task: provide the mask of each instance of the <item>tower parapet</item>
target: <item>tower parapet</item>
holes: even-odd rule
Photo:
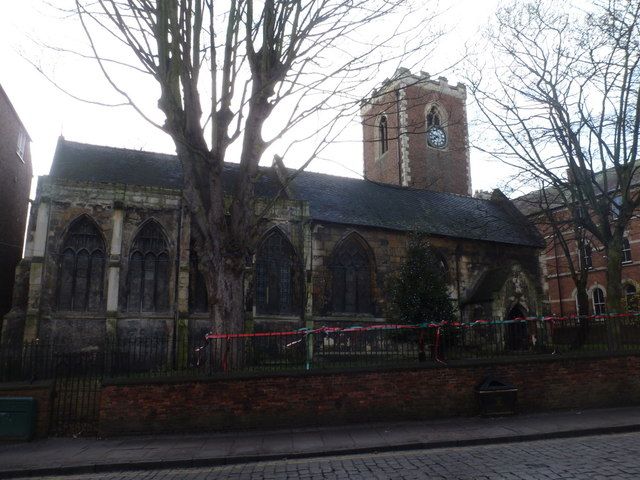
[[[409,187],[434,190],[471,196],[471,191],[466,104],[466,87],[462,84],[450,85],[446,77],[433,78],[424,71],[416,75],[401,67],[361,104],[364,145],[364,173],[366,178],[375,181]]]

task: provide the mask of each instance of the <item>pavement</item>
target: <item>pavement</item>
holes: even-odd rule
[[[424,421],[376,423],[326,427],[172,435],[156,435],[110,438],[52,438],[23,443],[0,443],[0,478],[106,472],[112,471],[199,467],[284,459],[320,457],[364,453],[482,445],[640,431],[640,407],[619,408],[553,412],[492,418],[474,417],[449,418]]]

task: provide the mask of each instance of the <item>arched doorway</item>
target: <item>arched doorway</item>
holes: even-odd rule
[[[527,349],[528,345],[527,322],[515,322],[513,323],[507,323],[505,331],[506,335],[505,342],[507,350],[518,351]],[[507,320],[513,320],[519,318],[526,318],[526,310],[519,304],[515,304],[508,313]]]

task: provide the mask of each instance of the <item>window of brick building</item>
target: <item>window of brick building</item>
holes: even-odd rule
[[[25,132],[21,130],[20,130],[18,134],[18,138],[17,142],[16,151],[17,154],[21,160],[24,160],[24,156],[26,148],[27,140],[27,136]]]
[[[332,256],[331,264],[332,284],[332,309],[334,313],[372,313],[371,279],[372,269],[368,253],[360,238],[352,234],[337,246]]]
[[[622,263],[628,263],[632,262],[631,250],[630,243],[627,237],[624,237],[622,241]]]
[[[592,247],[588,243],[584,243],[580,253],[580,259],[581,265],[587,269],[593,268],[592,261]]]
[[[298,257],[292,245],[280,230],[274,229],[262,242],[257,252],[256,259],[255,281],[256,287],[256,309],[258,313],[280,315],[295,314],[299,313],[301,307],[300,276],[300,266]]]
[[[621,195],[616,195],[613,199],[611,206],[611,208],[612,214],[614,218],[618,218],[620,214],[620,210],[622,205],[623,200]]]
[[[58,281],[58,297],[57,306],[58,310],[71,311],[99,311],[102,305],[104,268],[105,264],[105,249],[103,237],[94,222],[87,217],[82,217],[73,223],[66,234],[60,258]]]
[[[159,312],[169,310],[169,285],[170,263],[167,242],[159,224],[153,220],[147,222],[139,231],[132,245],[130,256],[127,283],[127,310],[141,312]]]
[[[386,115],[382,115],[379,122],[378,127],[379,152],[381,156],[388,151],[388,146],[389,141],[388,136],[388,126],[387,119]]]
[[[635,298],[637,292],[636,287],[632,284],[628,283],[624,285],[623,289],[627,308],[630,308],[634,303],[634,296]]]
[[[593,305],[594,315],[600,315],[605,314],[606,310],[606,305],[604,293],[601,288],[596,287],[592,292]]]

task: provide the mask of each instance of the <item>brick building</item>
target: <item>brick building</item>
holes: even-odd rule
[[[17,114],[2,86],[0,86],[0,242],[0,319],[11,309],[12,295],[16,267],[22,256],[23,245],[32,175],[32,168],[30,152],[30,139],[26,129]]]
[[[589,299],[589,314],[606,314],[607,282],[606,278],[607,264],[607,257],[603,247],[591,234],[585,232],[585,247],[581,252],[576,240],[571,233],[571,214],[559,201],[554,203],[555,191],[549,188],[544,196],[537,190],[514,200],[516,207],[535,224],[546,241],[546,245],[540,254],[540,260],[543,283],[545,310],[552,314],[561,316],[577,314],[577,290],[570,272],[570,264],[551,228],[541,212],[548,204],[557,220],[567,226],[562,228],[567,230],[564,236],[570,246],[571,262],[577,269],[584,265],[588,268],[587,292]],[[627,303],[640,292],[640,218],[636,215],[631,219],[624,235],[622,254],[622,274],[623,294]],[[600,177],[596,175],[597,182],[601,182]],[[610,171],[609,178],[616,172]]]
[[[413,76],[403,70],[362,105],[365,180],[308,172],[298,174],[267,215],[262,239],[245,275],[246,317],[251,328],[280,330],[314,325],[384,322],[386,283],[402,263],[410,232],[419,231],[428,235],[446,270],[450,292],[463,318],[518,316],[539,313],[541,291],[538,256],[543,241],[525,217],[497,190],[490,199],[471,198],[464,86],[449,86],[444,78],[433,82],[427,75]],[[175,156],[75,143],[60,139],[49,176],[40,178],[29,227],[27,255],[18,272],[19,292],[2,334],[6,340],[52,339],[92,345],[107,337],[202,335],[208,329],[207,300],[190,240],[190,219],[181,196],[181,167]],[[259,198],[270,199],[282,189],[281,178],[291,173],[276,165],[262,169],[256,189]],[[231,187],[238,170],[235,164],[225,165],[224,183]]]

